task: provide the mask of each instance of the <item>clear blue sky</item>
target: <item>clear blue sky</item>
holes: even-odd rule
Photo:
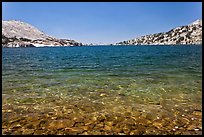
[[[52,36],[59,38],[64,38],[73,39],[83,43],[101,43],[99,42],[108,43],[113,43],[134,38],[143,35],[167,31],[174,27],[188,24],[196,20],[202,18],[202,2],[48,2],[2,2],[2,8],[3,20],[18,20],[26,22],[38,28],[44,32]]]

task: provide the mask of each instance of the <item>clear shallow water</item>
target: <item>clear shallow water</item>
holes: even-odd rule
[[[159,117],[170,118],[170,120],[176,120],[183,115],[187,116],[186,119],[198,118],[197,123],[186,125],[186,128],[193,125],[193,130],[197,128],[202,131],[201,123],[202,123],[201,117],[193,115],[201,112],[202,92],[202,46],[105,46],[95,46],[91,47],[63,47],[29,48],[2,48],[2,74],[3,116],[3,120],[7,121],[5,129],[8,129],[9,125],[8,120],[14,119],[20,115],[21,117],[31,114],[40,116],[40,112],[47,114],[61,111],[64,108],[63,116],[71,117],[68,112],[69,109],[73,111],[71,114],[80,113],[80,116],[98,117],[99,114],[113,114],[118,113],[124,116],[128,112],[138,120],[142,118],[149,119],[149,125],[154,125],[155,120]],[[161,131],[165,131],[170,134],[180,131],[178,134],[188,131],[183,129],[175,131],[172,129],[179,123],[175,123],[167,129],[159,129],[158,125],[153,126]],[[129,134],[139,128],[135,128],[125,133],[125,131],[119,131],[125,134]],[[91,129],[89,134],[95,134],[96,129]],[[142,134],[149,133],[145,131],[131,134]],[[25,132],[20,130],[14,130],[18,133],[22,134]],[[164,134],[159,132],[155,133],[152,132],[148,134]],[[137,117],[134,113],[138,112],[141,116]],[[150,117],[142,116],[145,114],[150,114]],[[21,107],[22,111],[14,110]],[[117,133],[114,129],[111,133]],[[197,129],[195,132],[190,134],[197,134]],[[99,132],[104,135],[105,132]],[[50,116],[47,121],[51,120]],[[33,109],[28,111],[28,108]],[[152,116],[156,119],[151,119]]]

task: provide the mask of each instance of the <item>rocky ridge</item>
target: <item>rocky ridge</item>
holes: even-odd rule
[[[73,40],[65,39],[61,39],[55,38],[46,34],[39,30],[35,27],[27,23],[19,21],[12,20],[10,21],[2,21],[2,47],[35,47],[54,46],[80,46],[83,44]]]
[[[115,44],[118,45],[177,45],[196,44],[202,44],[202,20],[196,20],[196,21],[188,25],[177,27],[167,32],[165,32],[153,34],[143,36],[133,39],[117,43]]]

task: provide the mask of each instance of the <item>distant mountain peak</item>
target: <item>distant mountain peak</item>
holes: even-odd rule
[[[2,21],[2,31],[3,35],[9,38],[12,37],[23,38],[27,38],[32,40],[37,39],[44,39],[49,37],[49,36],[45,34],[41,31],[35,27],[27,23],[20,21],[14,20],[10,20],[8,21]]]

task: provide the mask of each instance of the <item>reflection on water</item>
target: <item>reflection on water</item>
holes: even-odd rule
[[[91,134],[95,135],[100,134],[117,134],[121,135],[125,134],[130,135],[146,134],[150,135],[163,134],[202,134],[202,65],[201,60],[202,54],[201,50],[203,46],[120,46],[116,47],[110,46],[100,46],[96,47],[82,47],[38,48],[2,48],[2,134]]]

